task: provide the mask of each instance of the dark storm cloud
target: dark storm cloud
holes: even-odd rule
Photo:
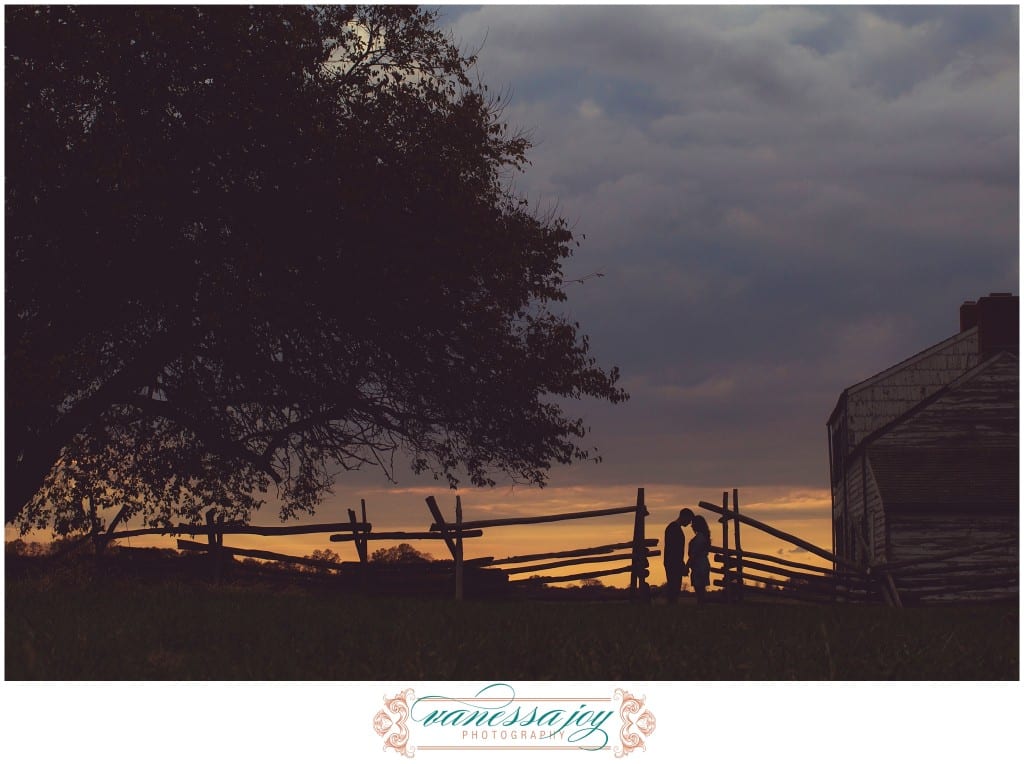
[[[956,332],[958,303],[991,291],[1017,291],[1018,133],[1017,8],[631,7],[485,7],[460,11],[451,23],[455,37],[471,50],[484,41],[479,72],[492,89],[508,88],[514,96],[503,117],[533,136],[532,166],[515,185],[542,209],[553,206],[587,239],[566,269],[570,278],[600,269],[607,277],[572,286],[567,311],[582,322],[602,363],[619,365],[633,399],[623,407],[572,404],[589,420],[606,461],[586,476],[595,481],[722,481],[827,483],[824,423],[841,389]]]

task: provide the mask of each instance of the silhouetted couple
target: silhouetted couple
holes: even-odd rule
[[[688,573],[699,604],[705,602],[706,590],[710,583],[710,567],[709,556],[711,543],[709,526],[703,516],[696,516],[690,508],[685,508],[680,511],[678,518],[667,525],[664,536],[663,559],[667,581],[667,595],[669,603],[675,603],[678,599],[683,577]],[[689,545],[689,557],[686,561],[686,547],[683,529],[687,526],[691,526],[694,534]]]

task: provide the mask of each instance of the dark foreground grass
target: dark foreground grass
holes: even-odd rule
[[[147,584],[86,578],[78,580],[34,578],[6,582],[6,678],[64,680],[377,680],[400,679],[461,680],[857,680],[944,679],[1015,680],[1019,678],[1019,614],[1017,604],[897,610],[878,607],[773,605],[633,606],[623,603],[488,602],[362,598],[326,590],[282,589],[178,583]]]

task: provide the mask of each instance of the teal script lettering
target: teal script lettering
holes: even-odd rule
[[[425,727],[478,728],[505,727],[544,728],[540,738],[558,737],[577,744],[583,750],[598,750],[608,745],[609,735],[603,726],[613,714],[611,710],[588,708],[586,703],[580,703],[576,709],[538,705],[533,699],[527,704],[517,703],[515,689],[506,683],[494,683],[484,687],[471,698],[451,698],[446,696],[432,695],[416,699],[410,709],[410,720]]]

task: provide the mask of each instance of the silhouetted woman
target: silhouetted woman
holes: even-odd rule
[[[710,530],[705,518],[699,515],[694,517],[691,525],[694,535],[689,544],[689,557],[688,564],[690,571],[690,580],[696,594],[698,604],[705,602],[706,590],[710,583],[710,567],[709,556],[711,543]]]

